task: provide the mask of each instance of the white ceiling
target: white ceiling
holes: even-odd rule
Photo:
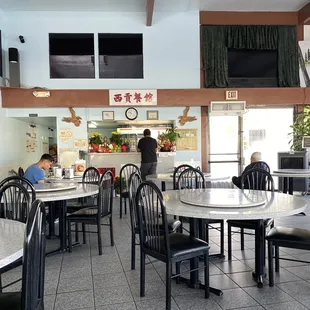
[[[297,11],[309,2],[307,0],[155,0],[155,12],[182,12],[195,10],[218,11]],[[116,12],[145,12],[146,4],[146,0],[0,0],[0,8],[4,11],[93,11]]]

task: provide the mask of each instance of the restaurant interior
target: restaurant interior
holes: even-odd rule
[[[21,0],[8,1],[0,0],[0,144],[2,148],[0,155],[0,310],[121,310],[166,309],[261,310],[310,309],[310,231],[309,227],[310,133],[310,5],[309,0],[293,0],[285,2],[233,0],[229,2],[208,0],[137,0],[127,1],[91,0],[82,4],[73,0],[25,2]]]

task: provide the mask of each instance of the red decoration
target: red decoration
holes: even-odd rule
[[[152,102],[153,94],[151,93],[146,93],[146,95],[144,97],[146,102]]]

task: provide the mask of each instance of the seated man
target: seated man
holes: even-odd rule
[[[243,174],[249,170],[254,168],[258,168],[263,169],[269,172],[269,168],[267,164],[265,162],[261,161],[261,152],[254,152],[251,156],[251,162],[244,170],[241,176],[238,177],[234,176],[232,177],[232,181],[234,185],[235,185],[239,188],[241,188],[241,179]],[[245,187],[246,189],[246,186]]]
[[[27,168],[24,175],[24,178],[28,179],[32,184],[40,184],[44,183],[44,170],[48,170],[51,166],[54,160],[52,156],[48,154],[43,154],[41,157],[40,161],[35,164],[32,165]]]

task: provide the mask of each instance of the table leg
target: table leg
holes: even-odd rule
[[[263,287],[264,267],[264,262],[265,258],[264,255],[265,253],[264,248],[265,244],[264,239],[264,220],[257,220],[256,222],[255,237],[255,272],[253,275],[256,279],[258,288],[259,287]]]
[[[283,177],[283,193],[287,193],[288,189],[288,182],[287,177]]]
[[[288,179],[288,193],[291,195],[293,195],[293,179],[294,178],[290,177]]]
[[[190,259],[190,269],[195,271],[190,272],[190,279],[185,278],[180,276],[180,280],[182,283],[186,283],[189,287],[193,288],[197,288],[204,289],[204,285],[200,283],[198,270],[199,266],[199,261],[198,257]],[[193,218],[189,218],[190,230],[190,235],[194,237],[198,237],[199,227],[199,225],[198,219]],[[212,287],[210,287],[210,292],[211,292],[219,296],[220,296],[224,293],[220,290]],[[201,222],[204,220],[199,220]]]
[[[166,191],[166,185],[165,181],[161,181],[161,189],[162,191]]]

